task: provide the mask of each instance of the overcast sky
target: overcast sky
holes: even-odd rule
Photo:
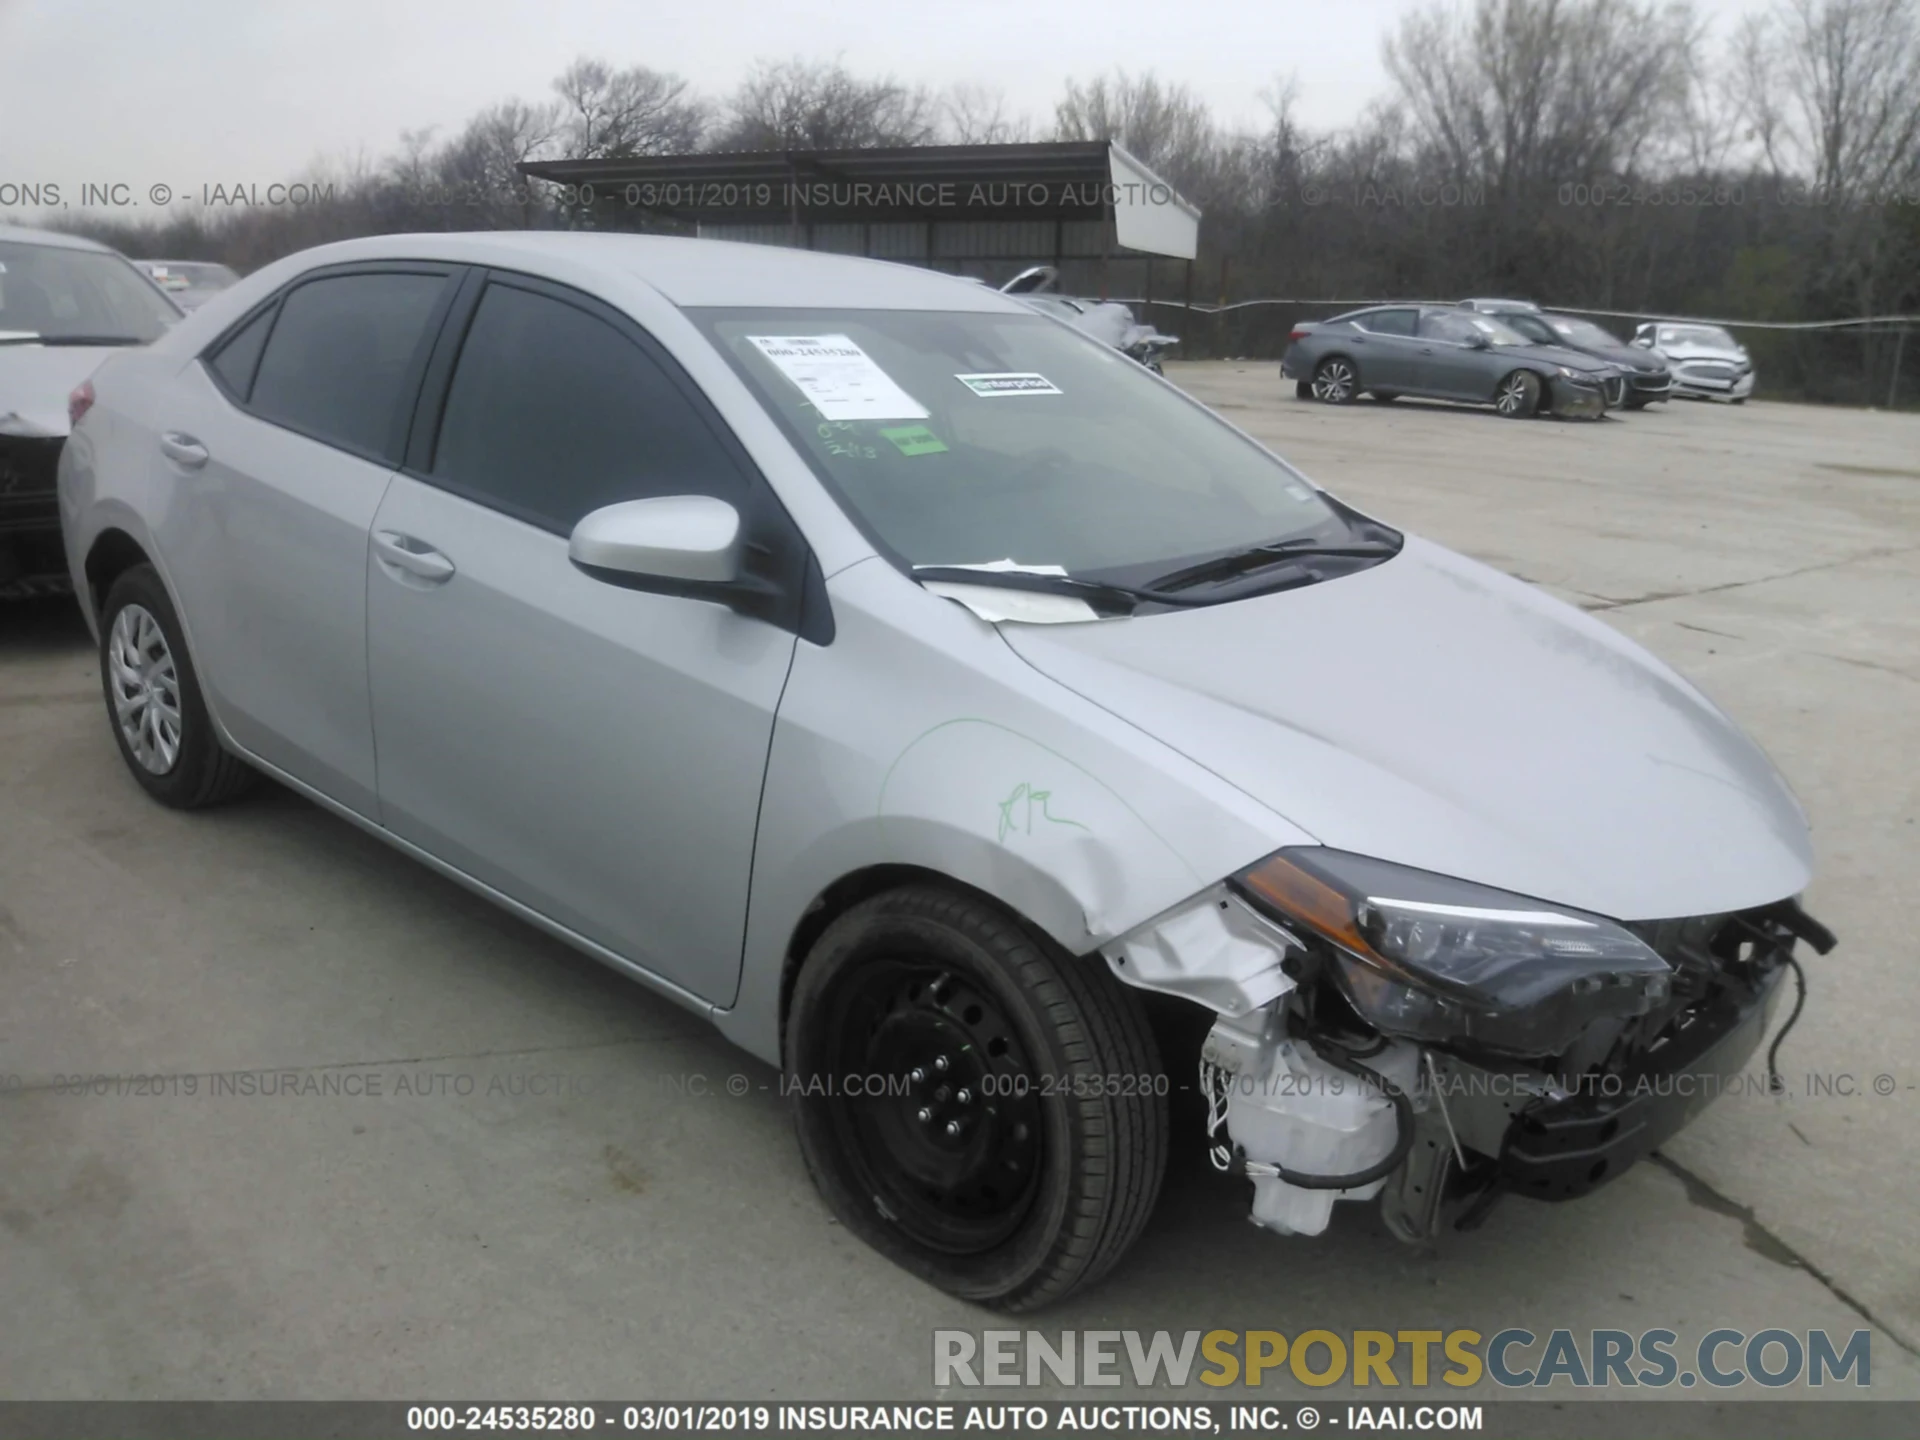
[[[163,183],[179,195],[215,182],[266,184],[300,177],[317,161],[376,160],[394,148],[404,129],[454,129],[480,108],[505,97],[545,98],[551,79],[580,54],[680,73],[705,95],[724,96],[756,58],[841,58],[852,71],[939,88],[963,80],[1003,91],[1011,108],[1047,121],[1066,77],[1085,78],[1121,66],[1189,84],[1226,121],[1257,121],[1262,91],[1278,77],[1297,77],[1301,118],[1314,127],[1344,123],[1386,87],[1380,40],[1415,0],[987,0],[935,5],[927,0],[465,0],[323,0],[299,7],[248,0],[0,0],[0,187],[55,183],[72,198],[83,182],[126,185],[137,199]],[[1720,20],[1765,0],[1704,0],[1703,11]]]

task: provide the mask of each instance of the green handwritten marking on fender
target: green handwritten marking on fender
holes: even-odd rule
[[[1068,826],[1090,832],[1087,826],[1071,819],[1051,815],[1049,807],[1052,791],[1034,790],[1028,782],[1018,783],[1005,800],[999,803],[999,828],[998,839],[1003,842],[1011,831],[1020,830],[1031,836],[1036,808],[1041,819],[1052,824]],[[1015,813],[1024,800],[1024,812]]]
[[[903,455],[911,457],[926,454],[947,452],[948,447],[925,425],[914,425],[882,429],[878,433],[896,446]]]

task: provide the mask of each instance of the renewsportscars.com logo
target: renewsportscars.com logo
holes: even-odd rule
[[[1850,1384],[1861,1389],[1871,1385],[1871,1330],[1855,1330],[1839,1342],[1825,1329],[1710,1330],[1688,1347],[1674,1330],[1552,1330],[1544,1336],[1515,1326],[1485,1336],[1476,1330],[1307,1330],[1290,1335],[1275,1330],[1135,1331],[935,1330],[931,1381],[936,1388],[1055,1386],[1245,1387],[1294,1382],[1311,1387],[1471,1387],[1487,1380],[1505,1388],[1667,1388]]]

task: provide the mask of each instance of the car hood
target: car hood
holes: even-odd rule
[[[1324,844],[1630,920],[1722,913],[1795,895],[1811,876],[1811,850],[1804,813],[1768,757],[1688,682],[1599,621],[1501,573],[1409,536],[1401,555],[1367,570],[1298,589],[1196,610],[1074,625],[1001,625],[1006,641],[1036,669],[1152,735],[1240,788]]]
[[[1555,345],[1530,344],[1522,346],[1500,346],[1497,353],[1596,374],[1608,374],[1614,372],[1618,367],[1599,356]]]
[[[1661,356],[1646,349],[1620,345],[1604,348],[1596,346],[1589,352],[1596,358],[1632,373],[1657,373],[1668,368]]]
[[[116,353],[116,347],[88,346],[43,346],[36,344],[0,344],[0,435],[65,437],[69,430],[67,403],[70,392],[110,355]]]
[[[1711,345],[1691,344],[1670,344],[1659,347],[1661,352],[1671,361],[1704,360],[1721,361],[1736,365],[1747,362],[1748,356],[1740,350]]]

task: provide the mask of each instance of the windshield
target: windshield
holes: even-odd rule
[[[1159,573],[1179,563],[1285,538],[1345,542],[1353,537],[1342,514],[1295,472],[1120,353],[1038,316],[991,313],[714,309],[690,312],[805,454],[848,512],[880,547],[912,566],[986,565],[1004,561],[1118,578]]]
[[[1584,320],[1556,318],[1549,322],[1556,333],[1576,345],[1613,347],[1619,345],[1619,340],[1601,327]]]
[[[1535,343],[1502,320],[1483,314],[1467,314],[1463,317],[1473,327],[1486,336],[1492,345],[1524,345]]]
[[[181,314],[132,265],[117,255],[100,251],[0,240],[0,332],[37,335],[52,342],[67,338],[145,343],[159,337]]]
[[[1660,345],[1695,346],[1732,350],[1737,348],[1737,343],[1729,333],[1722,328],[1707,326],[1662,326],[1658,333]]]

